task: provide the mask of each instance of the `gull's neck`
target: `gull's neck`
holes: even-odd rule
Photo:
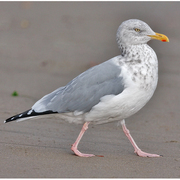
[[[141,57],[144,56],[148,56],[147,52],[151,49],[152,52],[153,50],[149,45],[145,44],[131,45],[125,46],[121,44],[120,43],[119,49],[120,47],[121,55],[124,57],[130,59],[137,60]]]

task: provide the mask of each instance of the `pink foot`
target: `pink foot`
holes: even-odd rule
[[[80,141],[84,133],[88,128],[89,122],[88,122],[84,123],[84,124],[80,133],[74,144],[72,145],[71,149],[77,156],[84,157],[92,157],[96,155],[92,154],[85,154],[80,152],[77,148]]]
[[[152,154],[141,151],[143,150],[138,149],[134,151],[138,156],[143,157],[162,157],[162,155]]]
[[[134,148],[134,151],[138,156],[143,157],[162,157],[162,155],[152,154],[147,153],[142,151],[137,145],[131,135],[129,130],[127,129],[125,124],[125,120],[122,120],[121,122],[123,130],[125,134],[128,138]]]
[[[85,154],[80,152],[74,145],[74,143],[71,148],[71,149],[77,156],[84,157],[92,157],[96,155],[93,154]]]

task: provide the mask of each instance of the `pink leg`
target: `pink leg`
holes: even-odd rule
[[[90,154],[84,154],[80,152],[77,148],[80,141],[84,133],[88,128],[88,126],[90,122],[86,122],[83,126],[81,131],[78,137],[75,142],[72,146],[71,149],[77,156],[84,157],[91,157],[96,155]]]
[[[123,130],[125,134],[126,135],[133,146],[135,151],[134,151],[138,156],[145,157],[160,157],[160,155],[154,154],[150,154],[142,151],[137,145],[131,135],[129,130],[127,129],[125,124],[125,120],[122,120],[121,123]]]

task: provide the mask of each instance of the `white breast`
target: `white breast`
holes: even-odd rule
[[[145,55],[141,54],[141,58],[136,60],[131,61],[127,61],[127,59],[120,56],[120,61],[117,57],[113,62],[121,67],[121,72],[120,76],[122,76],[125,84],[125,90],[121,93],[119,95],[113,96],[109,98],[102,98],[99,104],[93,107],[91,111],[85,115],[85,121],[90,121],[94,122],[98,124],[111,121],[120,120],[127,118],[134,114],[138,111],[149,101],[153,94],[156,88],[158,79],[158,64],[156,55],[152,49],[148,45],[145,51]]]

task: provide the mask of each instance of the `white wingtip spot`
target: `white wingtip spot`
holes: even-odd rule
[[[32,113],[32,109],[26,114],[30,115]]]
[[[23,114],[20,114],[19,117],[22,117]]]

